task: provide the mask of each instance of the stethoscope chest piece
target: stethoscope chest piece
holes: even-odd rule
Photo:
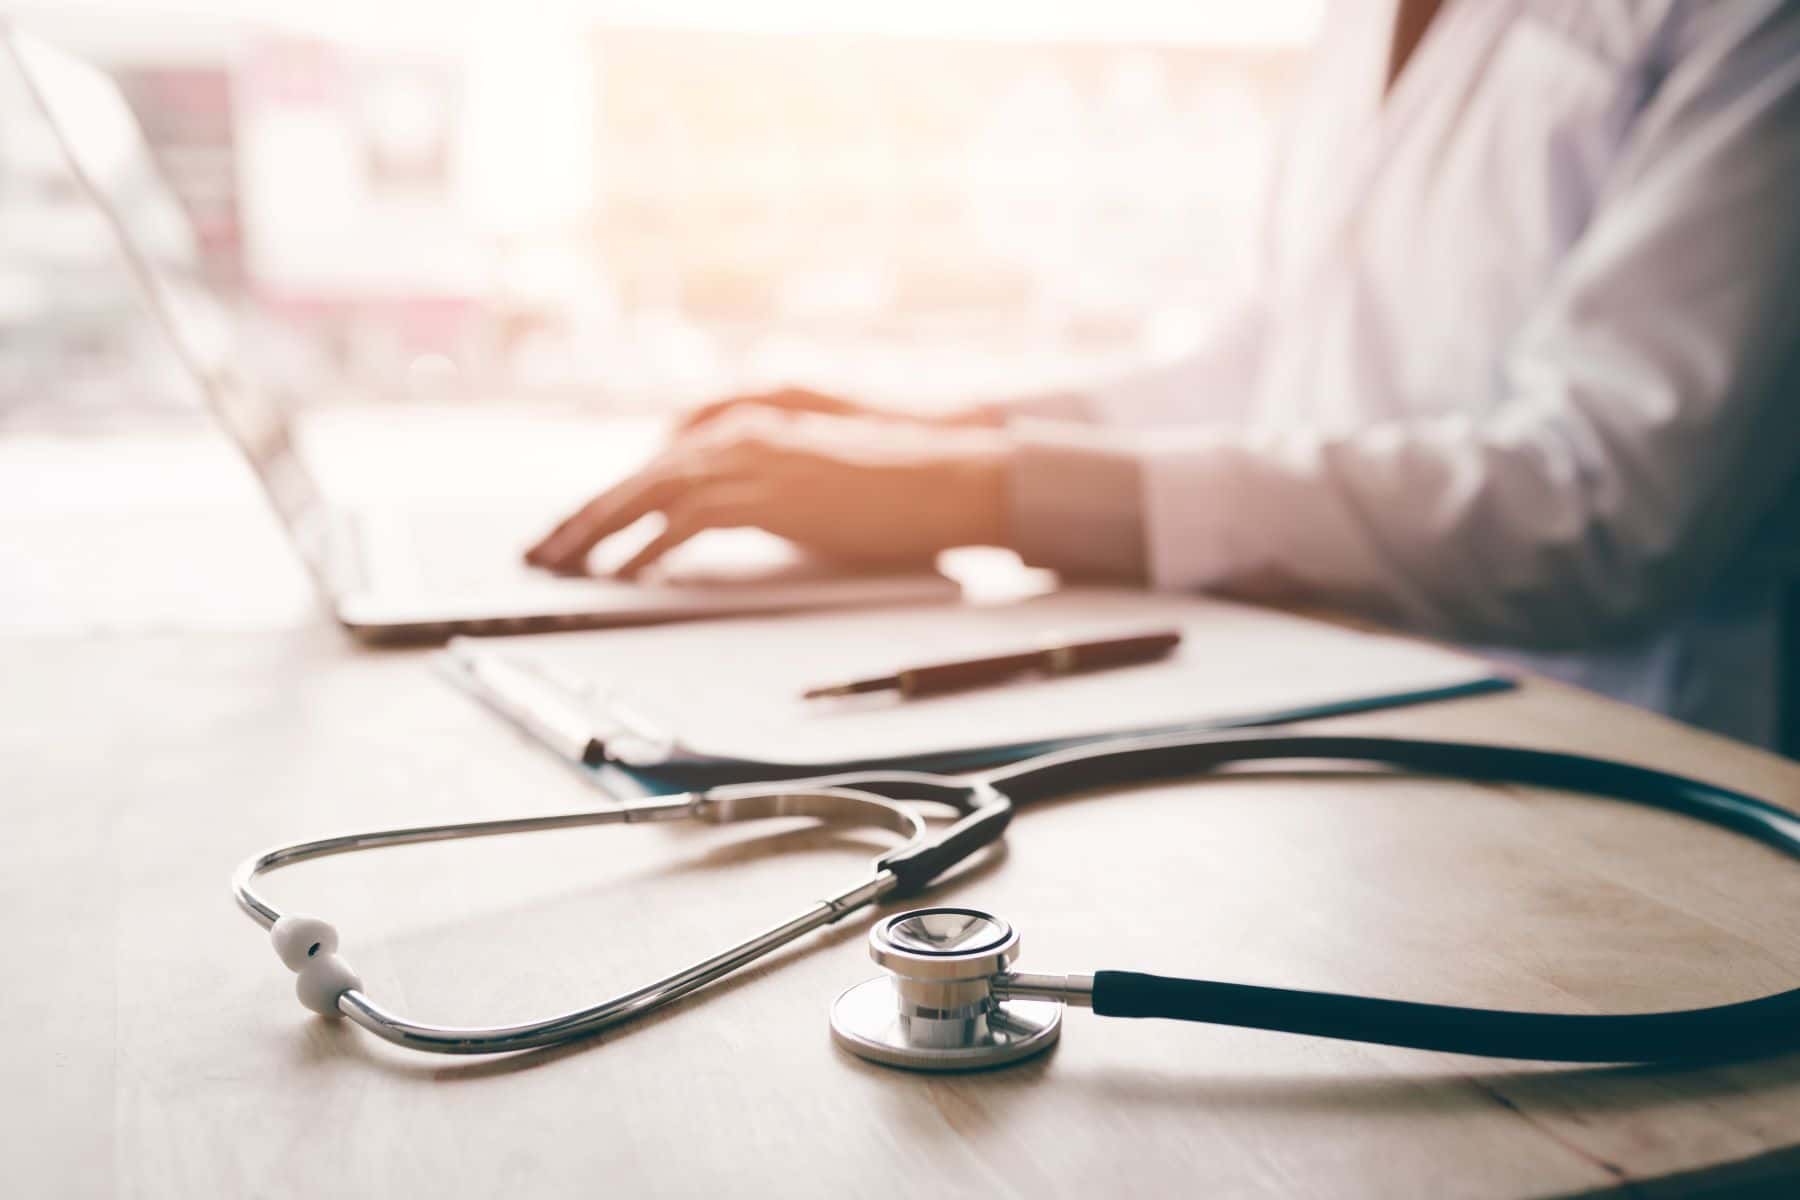
[[[1063,1005],[1056,1001],[998,998],[993,985],[1018,955],[1019,937],[1008,923],[991,914],[968,908],[938,907],[910,911],[883,919],[870,930],[870,954],[889,973],[849,988],[833,1002],[830,1020],[834,1042],[854,1055],[889,1066],[928,1071],[971,1070],[1014,1062],[1048,1050],[1059,1037]]]

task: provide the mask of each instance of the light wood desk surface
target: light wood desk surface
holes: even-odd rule
[[[226,886],[234,864],[260,846],[341,829],[560,809],[593,800],[574,776],[429,674],[418,651],[365,652],[317,622],[287,629],[0,633],[0,874],[9,940],[0,995],[0,1137],[9,1195],[1010,1195],[1484,1196],[1730,1194],[1757,1181],[1779,1195],[1800,1184],[1800,1056],[1711,1068],[1555,1068],[1072,1012],[1053,1054],[1012,1070],[942,1078],[891,1072],[844,1056],[829,1042],[825,1008],[835,992],[870,975],[861,915],[667,1011],[574,1047],[485,1062],[416,1056],[303,1012],[264,934],[235,909]],[[1029,970],[1127,968],[1463,1003],[1583,1010],[1700,1006],[1792,986],[1800,974],[1800,868],[1751,842],[1668,815],[1525,789],[1413,780],[1286,776],[1186,782],[1049,805],[1016,822],[1005,849],[930,894],[1006,913],[1021,928]],[[835,831],[639,827],[373,853],[306,865],[268,880],[277,902],[333,918],[373,994],[427,1020],[474,1023],[532,1018],[637,983],[856,874],[876,845]],[[1522,743],[1620,756],[1800,804],[1800,766],[1545,682],[1515,693],[1327,723],[1333,728]]]

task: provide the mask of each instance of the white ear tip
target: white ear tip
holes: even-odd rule
[[[270,935],[277,954],[289,969],[298,972],[303,970],[314,958],[333,954],[339,945],[338,933],[332,925],[317,918],[303,915],[288,915],[278,919],[271,928]]]
[[[306,1008],[327,1017],[339,1017],[338,998],[347,990],[361,990],[362,980],[346,962],[332,953],[320,953],[308,961],[298,974],[296,982],[296,995]]]

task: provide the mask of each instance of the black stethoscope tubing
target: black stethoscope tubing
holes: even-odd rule
[[[1016,806],[1093,790],[1179,778],[1239,763],[1286,760],[1319,760],[1380,765],[1450,779],[1540,787],[1614,799],[1668,811],[1743,834],[1791,856],[1800,857],[1800,816],[1769,802],[1715,784],[1625,763],[1566,753],[1473,743],[1285,732],[1142,741],[1072,750],[989,771],[967,792],[966,815],[941,839],[882,864],[902,878],[900,892],[920,890],[952,865],[1001,836]],[[1800,1026],[1800,989],[1710,1008],[1637,1014],[1558,1014],[1471,1008],[1116,971],[1094,973],[1093,1008],[1098,1015],[1166,1018],[1486,1056],[1576,1062],[1631,1062],[1740,1056],[1791,1045]],[[941,785],[897,774],[891,780],[861,776],[854,786],[900,798],[944,800]]]

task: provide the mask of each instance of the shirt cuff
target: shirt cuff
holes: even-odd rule
[[[1012,546],[1029,565],[1050,568],[1072,577],[1100,577],[1141,581],[1147,575],[1142,466],[1136,450],[1092,428],[1058,422],[1016,419],[1009,426],[1014,448],[1008,482]]]

